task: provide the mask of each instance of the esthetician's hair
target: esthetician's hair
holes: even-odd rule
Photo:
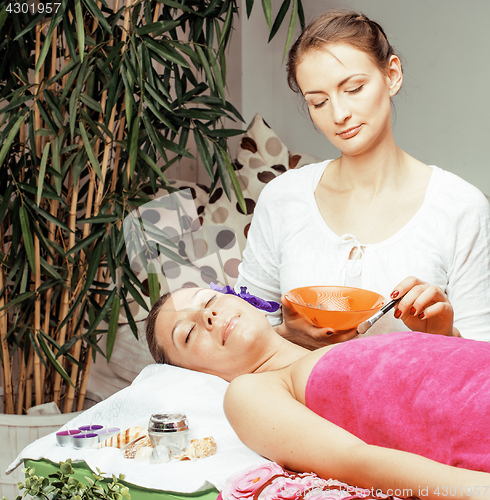
[[[154,304],[145,322],[146,330],[146,336],[147,342],[150,352],[156,363],[163,364],[170,364],[165,352],[159,343],[156,337],[156,321],[161,310],[166,301],[170,298],[171,293],[167,292],[160,297]]]
[[[326,12],[318,17],[309,25],[305,28],[292,47],[289,52],[287,64],[287,77],[289,86],[294,92],[301,93],[296,77],[297,67],[301,62],[303,57],[308,51],[322,49],[329,44],[342,43],[347,44],[369,55],[373,61],[383,73],[388,69],[390,57],[396,53],[388,40],[383,28],[376,22],[371,20],[364,14],[350,11],[336,10]]]

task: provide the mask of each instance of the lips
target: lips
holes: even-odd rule
[[[349,139],[357,135],[362,127],[362,123],[361,125],[354,127],[352,127],[336,134],[343,139]]]
[[[232,332],[238,321],[239,317],[235,316],[226,320],[222,328],[222,340],[223,346]]]

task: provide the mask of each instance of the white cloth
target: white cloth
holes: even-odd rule
[[[98,468],[109,475],[125,474],[127,482],[146,488],[183,493],[191,493],[208,490],[213,486],[220,490],[229,476],[249,466],[269,462],[242,444],[229,424],[223,412],[223,399],[228,383],[218,377],[167,365],[152,364],[146,367],[131,385],[89,409],[69,422],[63,429],[73,429],[82,425],[101,424],[110,427],[118,427],[122,430],[135,425],[147,427],[151,413],[179,411],[188,416],[190,439],[212,436],[217,444],[217,452],[214,456],[192,461],[171,461],[165,464],[150,464],[148,460],[126,459],[118,448],[109,448],[82,450],[57,445],[55,432],[27,446],[11,466],[10,471],[18,466],[23,459],[47,459],[55,463],[70,458],[74,461],[85,461],[94,472]]]
[[[330,229],[321,215],[314,197],[314,192],[329,161],[325,161],[287,172],[271,181],[263,190],[255,208],[236,288],[246,285],[250,292],[268,300],[279,301],[280,295],[296,287],[317,285],[356,286],[372,290],[387,297],[398,283],[408,276],[414,276],[431,284],[438,285],[447,293],[455,312],[455,325],[466,338],[490,341],[490,204],[479,190],[456,175],[434,166],[423,204],[410,221],[395,234],[380,243],[364,245],[352,235],[339,236]],[[369,334],[408,330],[403,322],[388,313],[369,330]],[[281,321],[280,310],[270,320],[273,325]],[[353,250],[362,258],[348,261]]]

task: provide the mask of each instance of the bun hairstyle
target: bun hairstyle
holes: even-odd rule
[[[294,92],[301,93],[296,77],[297,66],[308,51],[320,49],[328,44],[341,43],[347,44],[369,55],[382,73],[388,69],[390,57],[396,53],[388,40],[383,28],[376,22],[371,20],[362,13],[335,10],[327,12],[319,16],[309,25],[303,31],[289,51],[287,65],[287,77],[289,86]]]

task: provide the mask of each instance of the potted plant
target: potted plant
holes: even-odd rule
[[[22,496],[17,496],[17,500],[27,496],[30,498],[42,500],[48,498],[54,500],[70,499],[70,498],[82,500],[114,500],[131,499],[128,487],[119,481],[124,481],[124,474],[117,477],[113,476],[111,480],[105,479],[102,475],[103,473],[97,468],[97,474],[92,473],[93,478],[85,477],[85,481],[79,481],[75,476],[75,471],[72,466],[70,458],[65,462],[61,462],[57,471],[47,477],[35,474],[35,468],[29,467],[23,470],[26,476],[25,481],[18,484],[19,491],[23,491]]]
[[[211,194],[218,182],[229,196],[232,188],[244,210],[244,203],[228,153],[226,139],[241,132],[239,128],[224,127],[224,120],[239,123],[243,119],[226,97],[226,51],[239,10],[237,0],[130,0],[109,5],[105,0],[62,0],[58,3],[20,3],[2,0],[0,10],[0,327],[4,393],[4,412],[22,414],[33,405],[54,401],[65,413],[83,408],[88,371],[102,335],[107,335],[108,358],[115,339],[118,315],[123,307],[136,336],[137,332],[128,304],[129,297],[145,306],[141,294],[144,288],[127,263],[121,222],[132,209],[149,201],[151,195],[161,188],[169,190],[164,171],[184,157],[191,157],[188,142],[192,139],[211,180]],[[271,0],[261,1],[273,37],[289,12],[288,44],[291,40],[297,17],[303,22],[301,0],[284,0],[273,22]],[[246,9],[249,16],[255,0],[246,0]],[[101,320],[107,320],[108,328],[101,328]]]

